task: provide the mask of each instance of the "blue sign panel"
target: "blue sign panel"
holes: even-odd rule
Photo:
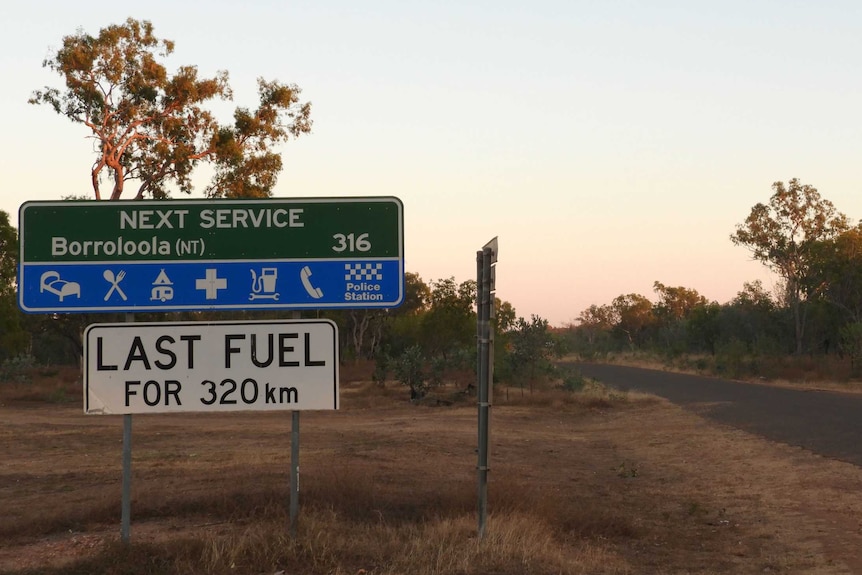
[[[21,252],[18,281],[19,307],[29,313],[135,312],[221,310],[392,308],[401,304],[404,296],[403,208],[397,197],[268,199],[256,201],[207,200],[123,202],[26,202],[20,209],[19,229]]]
[[[136,263],[127,265],[115,263],[89,264],[30,264],[23,268],[21,302],[27,312],[143,311],[178,311],[182,310],[306,308],[386,308],[398,306],[403,298],[401,288],[404,271],[400,260],[323,260],[312,262],[257,261],[253,262]]]

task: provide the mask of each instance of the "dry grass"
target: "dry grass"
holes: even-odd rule
[[[491,432],[490,514],[486,539],[477,540],[476,493],[476,406],[470,398],[450,406],[410,405],[405,388],[382,388],[363,381],[344,385],[341,411],[302,414],[301,511],[296,540],[288,537],[287,487],[290,417],[284,413],[191,414],[135,417],[133,447],[132,544],[118,543],[119,519],[121,428],[119,417],[82,416],[80,406],[52,403],[46,394],[58,381],[42,381],[29,391],[1,386],[0,462],[0,572],[12,574],[286,573],[352,575],[438,574],[843,573],[862,572],[854,558],[861,541],[856,516],[862,509],[862,473],[856,468],[713,425],[653,397],[610,392],[590,383],[578,395],[551,388],[528,392],[496,390]]]

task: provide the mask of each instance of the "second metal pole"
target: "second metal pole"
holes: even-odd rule
[[[291,444],[290,494],[290,536],[295,539],[297,534],[297,524],[299,509],[299,451],[300,439],[299,435],[300,423],[300,412],[295,410],[292,413]]]
[[[128,544],[130,540],[131,508],[131,474],[132,432],[132,414],[123,414],[123,439],[122,462],[122,485],[121,508],[121,541]],[[125,313],[125,322],[134,322],[134,315],[131,313]]]

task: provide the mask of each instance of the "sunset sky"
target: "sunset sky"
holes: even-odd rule
[[[339,0],[297,1],[104,3],[48,1],[7,6],[0,22],[0,65],[4,79],[0,93],[0,207],[16,220],[20,203],[90,193],[89,172],[93,157],[86,129],[26,100],[34,89],[63,84],[40,63],[80,28],[96,36],[100,28],[132,18],[151,20],[157,36],[177,42],[168,69],[191,64],[207,77],[222,69],[229,71],[235,101],[215,109],[225,121],[235,105],[256,107],[256,77],[298,84],[312,105],[313,132],[282,147],[285,169],[274,192],[277,197],[397,195],[405,205],[406,268],[428,281],[453,276],[459,281],[475,278],[475,252],[493,236],[499,236],[498,296],[511,302],[520,316],[540,315],[555,325],[570,323],[588,305],[608,303],[619,294],[640,293],[654,300],[653,281],[695,289],[721,304],[733,298],[746,281],[760,279],[771,289],[776,279],[728,238],[755,203],[769,200],[772,182],[794,178],[814,186],[855,224],[862,216],[862,5],[853,1],[606,1],[387,1],[358,3]]]

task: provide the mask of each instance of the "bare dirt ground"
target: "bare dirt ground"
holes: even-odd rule
[[[862,469],[720,426],[656,398],[637,396],[571,404],[554,392],[535,393],[497,390],[491,421],[490,531],[497,513],[522,510],[546,518],[553,527],[552,542],[582,566],[564,572],[652,574],[775,573],[862,574]],[[468,515],[476,502],[476,407],[470,400],[450,406],[410,405],[405,388],[375,391],[367,384],[343,384],[342,411],[302,413],[301,504],[327,502],[334,510],[365,510],[392,525],[411,513],[430,518],[456,506]],[[80,404],[6,399],[0,407],[0,573],[83,572],[72,568],[119,538],[122,420],[117,416],[83,416]],[[290,443],[290,413],[244,413],[223,415],[191,414],[134,416],[132,540],[158,546],[185,537],[215,536],[246,528],[255,520],[249,509],[269,505],[268,493],[286,499]],[[343,573],[375,572],[375,567],[347,559]]]

